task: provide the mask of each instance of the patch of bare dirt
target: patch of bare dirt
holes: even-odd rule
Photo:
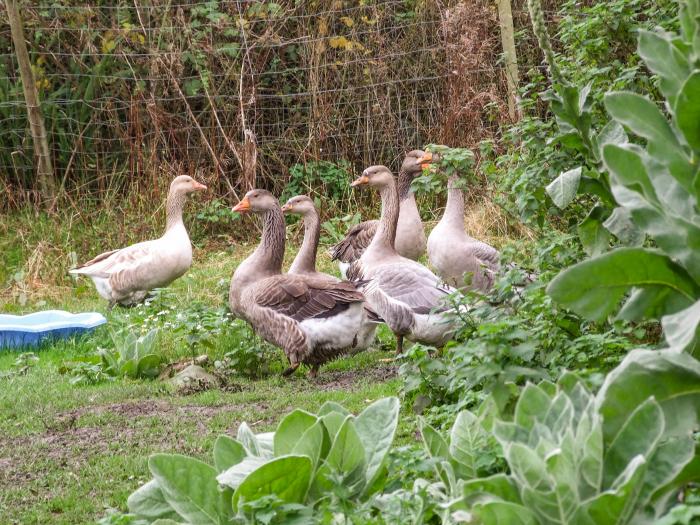
[[[318,377],[310,380],[314,384],[324,390],[332,390],[347,389],[360,382],[384,382],[396,377],[398,368],[394,365],[374,367],[357,371],[325,371],[321,367]]]
[[[131,449],[142,446],[144,418],[160,417],[175,421],[180,420],[194,421],[198,432],[204,434],[209,431],[208,422],[218,414],[240,410],[239,406],[228,404],[216,406],[182,405],[172,404],[164,400],[141,400],[83,407],[61,413],[46,423],[46,430],[42,433],[8,439],[0,439],[0,487],[12,483],[26,483],[43,476],[46,467],[40,463],[48,463],[54,468],[59,467],[74,471],[93,457],[116,449]],[[185,445],[175,429],[166,427],[154,440],[149,435],[148,447],[152,450],[169,450]],[[81,418],[95,415],[116,415],[127,420],[126,425],[118,421],[100,426],[80,425]]]

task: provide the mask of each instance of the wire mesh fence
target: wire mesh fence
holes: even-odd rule
[[[460,2],[385,0],[252,1],[246,0],[194,2],[163,0],[99,1],[77,6],[71,0],[19,2],[35,78],[47,130],[56,181],[66,191],[84,190],[97,193],[116,188],[157,188],[176,171],[197,175],[222,192],[237,195],[256,184],[279,190],[287,181],[290,165],[342,160],[357,168],[382,162],[394,167],[405,151],[429,142],[472,145],[493,132],[507,115],[504,69],[499,62],[500,44],[495,6],[487,0]],[[18,68],[7,23],[0,26],[0,171],[12,193],[29,193],[34,187],[35,162]],[[524,10],[516,5],[516,20]]]

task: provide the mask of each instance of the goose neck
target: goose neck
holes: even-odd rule
[[[278,205],[263,214],[263,229],[261,241],[251,257],[257,263],[252,267],[261,272],[281,273],[285,247],[285,226],[283,214]]]
[[[166,202],[166,232],[179,225],[183,224],[183,211],[187,198],[184,193],[176,192],[172,192],[168,194]]]
[[[289,270],[289,273],[312,273],[316,271],[316,261],[317,251],[320,235],[320,220],[316,209],[307,212],[303,215],[304,229],[304,236],[302,245]]]
[[[381,215],[378,229],[370,245],[374,249],[382,248],[391,251],[395,251],[394,249],[399,211],[399,199],[396,185],[393,181],[380,189],[380,194],[382,205]]]
[[[402,201],[408,198],[413,197],[413,193],[411,190],[411,184],[413,180],[413,176],[404,169],[403,168],[399,171],[398,180],[398,192],[399,200]]]
[[[458,183],[459,179],[456,177],[451,177],[448,182],[448,191],[447,202],[444,214],[445,221],[452,225],[464,230],[464,197],[463,192]]]

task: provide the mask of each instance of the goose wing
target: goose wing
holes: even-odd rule
[[[148,276],[153,275],[155,271],[163,266],[163,261],[159,261],[156,247],[152,241],[148,241],[103,254],[70,272],[76,274],[83,274],[93,277],[108,279],[112,290],[122,293],[137,290],[149,289],[154,285],[159,285]]]
[[[389,297],[406,305],[416,314],[426,314],[436,310],[441,311],[449,309],[449,305],[443,304],[446,296],[456,290],[441,283],[440,279],[425,267],[412,261],[394,263],[378,267],[372,274],[378,287]]]
[[[349,229],[344,239],[331,248],[331,252],[332,260],[338,260],[344,263],[350,263],[358,259],[371,242],[377,230],[379,224],[379,220],[369,220],[360,223]]]
[[[291,275],[287,274],[270,277],[256,284],[253,300],[259,306],[272,309],[278,313],[293,319],[299,322],[307,319],[331,317],[347,308],[349,304],[364,301],[364,296],[352,283],[345,281],[333,282],[326,279],[311,276]]]
[[[497,270],[500,265],[500,254],[495,248],[485,243],[478,241],[476,241],[470,245],[469,250],[483,265],[492,270]]]

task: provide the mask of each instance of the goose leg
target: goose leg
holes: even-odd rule
[[[291,364],[282,374],[282,376],[287,377],[294,373],[300,365],[299,361],[298,363]]]
[[[397,338],[396,355],[401,355],[403,352],[403,340],[404,336],[401,334],[397,334],[396,337]]]
[[[308,374],[309,377],[312,378],[316,378],[318,375],[318,373],[320,365],[313,365],[310,370]]]
[[[108,311],[112,311],[116,304],[116,301],[112,300],[110,300],[108,304]]]

